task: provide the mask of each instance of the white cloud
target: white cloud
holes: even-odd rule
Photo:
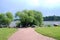
[[[11,0],[12,3],[15,3],[15,5],[21,5],[21,4],[28,7],[33,7],[31,8],[35,7],[33,8],[39,7],[43,7],[52,8],[60,5],[60,0],[15,0],[17,1],[13,0],[14,1]]]
[[[53,8],[57,6],[59,6],[60,2],[60,0],[26,0],[25,2],[27,6],[29,6],[33,8],[34,7],[42,7],[49,8]]]
[[[60,0],[44,0],[42,5],[45,7],[52,7],[50,8],[58,6],[60,4]]]
[[[0,2],[3,4],[5,4],[5,3],[9,5],[10,4],[14,6],[15,5],[18,9],[18,7],[29,8],[41,8],[39,7],[46,8],[53,8],[57,6],[58,7],[59,6],[60,8],[60,0],[8,0]]]
[[[50,4],[55,4],[59,2],[60,0],[46,0],[45,3]]]
[[[26,0],[26,3],[30,6],[39,6],[40,4],[39,5],[39,0]]]

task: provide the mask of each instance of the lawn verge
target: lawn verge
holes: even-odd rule
[[[16,32],[17,29],[15,28],[0,28],[0,40],[8,40],[9,35],[10,36],[15,32]]]
[[[60,27],[37,27],[39,28],[35,28],[35,31],[43,35],[54,38],[58,40],[60,40]]]

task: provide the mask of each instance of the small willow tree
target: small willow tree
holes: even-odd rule
[[[13,20],[13,16],[11,12],[6,12],[5,14],[3,13],[0,14],[0,28],[2,26],[3,27],[9,26],[9,25]],[[4,26],[4,25],[5,25],[6,26]]]
[[[30,25],[30,26],[34,25],[41,26],[43,21],[42,13],[38,11],[32,10],[23,10],[22,12],[18,12],[17,11],[16,16],[18,16],[21,22],[20,24],[25,27],[26,26]]]

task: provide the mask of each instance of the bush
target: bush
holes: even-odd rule
[[[16,25],[17,28],[20,28],[20,22],[17,22]]]
[[[46,25],[49,27],[51,27],[51,25]]]

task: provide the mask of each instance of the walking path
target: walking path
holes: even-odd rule
[[[19,28],[17,32],[11,36],[8,40],[55,40],[55,39],[47,37],[37,33],[38,32],[35,32],[33,28]]]

